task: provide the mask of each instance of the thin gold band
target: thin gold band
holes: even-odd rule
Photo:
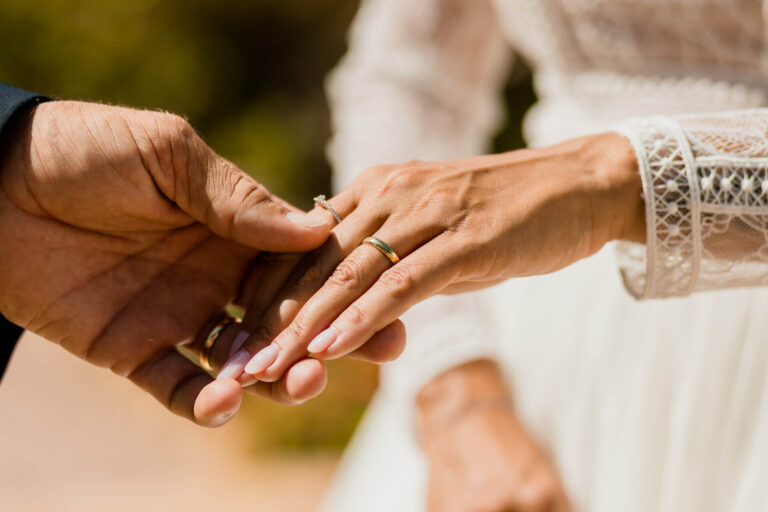
[[[321,194],[313,198],[314,202],[332,214],[337,223],[341,223],[342,219],[335,210],[330,204],[327,199],[326,196]]]
[[[399,257],[391,247],[380,239],[371,236],[364,239],[362,244],[367,244],[372,246],[387,257],[393,265],[400,261]]]

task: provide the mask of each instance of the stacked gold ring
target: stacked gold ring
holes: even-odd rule
[[[367,244],[375,248],[385,256],[387,257],[392,264],[397,264],[400,260],[400,258],[390,246],[381,240],[375,237],[371,236],[364,239],[362,244]]]
[[[214,326],[209,332],[202,346],[199,357],[200,366],[207,371],[212,371],[213,369],[210,363],[210,357],[215,344],[225,329],[234,323],[239,323],[239,319],[230,315],[227,315],[214,325]]]

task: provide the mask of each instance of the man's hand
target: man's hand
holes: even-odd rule
[[[211,377],[176,351],[176,345],[202,337],[212,318],[236,297],[250,264],[260,250],[297,252],[315,249],[326,240],[330,227],[324,219],[305,215],[275,197],[231,163],[215,154],[182,118],[169,114],[74,102],[54,102],[40,105],[26,115],[20,115],[5,137],[0,163],[0,310],[8,319],[57,343],[79,357],[127,377],[151,393],[174,412],[206,425],[222,424],[239,407],[240,387],[232,380],[208,388],[209,400],[195,400]],[[321,362],[301,362],[294,378],[292,392],[311,396],[325,381]],[[222,364],[229,354],[214,354],[214,363]]]
[[[287,286],[265,310],[264,323],[272,339],[252,338],[244,347],[254,358],[244,366],[240,381],[271,382],[280,379],[291,366],[309,353],[324,361],[352,354],[416,304],[436,294],[459,293],[486,287],[507,279],[554,272],[597,252],[604,244],[616,239],[642,241],[645,233],[644,205],[636,155],[628,139],[616,133],[605,133],[568,141],[553,146],[443,162],[413,162],[369,168],[327,203],[341,219],[326,244],[296,265],[287,278]],[[388,247],[382,255],[382,247],[363,243],[369,236]],[[318,205],[314,214],[331,216]],[[291,314],[282,315],[286,303]]]
[[[487,361],[479,361],[456,368],[440,376],[426,386],[419,395],[420,431],[430,468],[428,488],[428,510],[446,512],[484,511],[489,512],[570,512],[571,509],[554,466],[516,416],[509,402],[505,388],[495,365]]]

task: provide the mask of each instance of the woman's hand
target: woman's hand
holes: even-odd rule
[[[556,472],[547,455],[542,452],[511,410],[481,409],[469,413],[441,431],[430,436],[424,447],[429,463],[430,471],[428,485],[428,510],[434,512],[459,512],[472,511],[495,512],[565,512],[571,510]]]
[[[558,475],[549,458],[540,448],[515,415],[502,380],[495,365],[487,361],[479,361],[450,370],[426,385],[417,399],[420,422],[420,436],[429,463],[428,510],[438,512],[484,511],[489,512],[567,512],[571,509]]]
[[[323,248],[308,254],[290,271],[285,286],[270,305],[258,312],[262,324],[238,357],[241,362],[256,354],[246,366],[241,382],[273,381],[281,377],[291,364],[310,353],[324,360],[352,353],[416,303],[438,293],[454,293],[488,286],[508,278],[553,272],[595,252],[613,239],[643,240],[644,232],[642,189],[631,144],[619,134],[608,133],[570,141],[550,148],[514,152],[443,163],[415,162],[369,169],[329,203],[342,219]],[[394,265],[381,252],[361,241],[371,235],[387,243],[402,260]],[[313,213],[334,222],[329,212],[318,207]]]
[[[231,379],[239,376],[251,358],[250,353],[241,348],[246,339],[250,339],[250,343],[261,343],[262,347],[270,345],[269,332],[265,330],[263,316],[267,308],[288,284],[287,279],[297,265],[308,256],[300,254],[270,254],[255,261],[241,290],[241,303],[248,306],[248,311],[238,329],[234,339],[226,331],[221,343],[232,356],[229,362],[223,366],[215,382],[210,387],[216,386],[221,379]],[[322,392],[327,382],[323,362],[313,358],[302,358],[290,368],[287,374],[276,380],[268,382],[242,381],[245,391],[286,405],[300,404]],[[402,323],[398,319],[374,335],[367,343],[350,355],[355,358],[376,363],[389,361],[399,356],[405,345],[405,331]],[[291,308],[297,304],[287,303],[280,311],[285,326],[293,317]]]
[[[218,381],[199,397],[201,389],[212,381],[209,375],[176,351],[176,344],[193,341],[189,346],[194,352],[225,306],[235,298],[252,261],[260,250],[297,252],[314,249],[326,241],[330,227],[322,218],[307,216],[278,199],[235,166],[214,153],[182,118],[167,114],[76,102],[53,102],[40,105],[26,115],[20,115],[4,138],[0,187],[0,311],[12,321],[55,342],[89,362],[112,369],[153,394],[171,410],[206,425],[222,424],[238,408],[241,386],[231,381]],[[280,388],[293,397],[308,397],[320,390],[325,376],[322,363],[313,359],[291,367]],[[223,333],[210,358],[216,368],[225,361],[238,334],[235,326]],[[248,303],[260,293],[256,281],[250,288]]]

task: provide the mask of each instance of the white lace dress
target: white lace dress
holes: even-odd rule
[[[514,280],[492,289],[456,297],[437,297],[420,305],[405,316],[410,342],[404,358],[384,369],[381,387],[348,451],[324,508],[329,511],[423,511],[426,467],[413,430],[413,396],[424,383],[443,370],[472,359],[495,357],[506,371],[519,414],[553,456],[576,508],[592,512],[707,511],[750,512],[768,510],[768,112],[768,57],[768,0],[365,0],[351,33],[349,53],[328,82],[336,127],[330,150],[340,187],[369,165],[414,159],[439,160],[484,153],[502,112],[499,91],[514,48],[533,64],[539,101],[526,118],[525,133],[530,145],[543,145],[579,135],[615,128],[630,138],[638,154],[647,209],[648,244],[614,246],[553,275]]]

